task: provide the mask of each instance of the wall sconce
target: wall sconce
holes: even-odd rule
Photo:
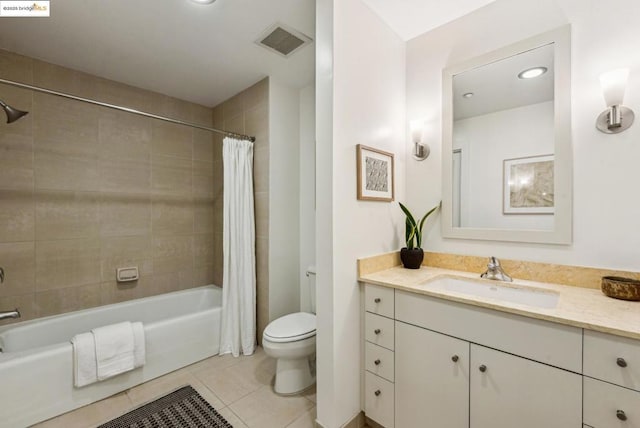
[[[630,127],[634,120],[634,114],[632,110],[622,105],[624,94],[626,89],[629,72],[629,68],[624,68],[610,71],[602,74],[600,78],[603,93],[608,109],[603,112],[599,115],[595,126],[602,132],[610,134],[622,132]]]
[[[411,140],[414,144],[412,154],[413,158],[419,161],[425,160],[430,155],[430,149],[428,145],[422,143],[423,136],[424,132],[424,120],[414,120],[410,122]]]

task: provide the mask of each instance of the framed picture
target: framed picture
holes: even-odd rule
[[[554,155],[536,156],[504,160],[503,214],[554,214]]]
[[[394,200],[394,155],[390,153],[359,144],[357,146],[357,200],[383,201],[390,202]]]

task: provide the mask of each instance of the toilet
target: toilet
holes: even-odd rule
[[[284,395],[296,394],[314,385],[316,376],[315,369],[316,334],[315,295],[315,267],[310,267],[307,271],[308,282],[312,313],[298,312],[283,316],[269,323],[263,332],[262,345],[265,352],[268,356],[277,359],[274,389],[276,393]]]

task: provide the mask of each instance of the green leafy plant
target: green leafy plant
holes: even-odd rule
[[[406,216],[405,229],[405,240],[407,249],[421,248],[422,240],[422,230],[425,222],[428,217],[439,208],[440,204],[437,205],[430,210],[417,222],[409,210],[401,203],[399,203],[400,207]]]

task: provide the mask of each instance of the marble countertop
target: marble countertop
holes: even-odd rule
[[[480,279],[478,274],[423,266],[418,270],[407,269],[400,266],[360,276],[359,281],[472,305],[583,328],[636,339],[640,339],[640,302],[618,300],[607,297],[600,290],[515,279],[510,283]],[[486,297],[479,297],[464,293],[445,290],[435,285],[437,280],[448,277],[494,284],[505,287],[522,288],[541,293],[557,293],[559,298],[556,306],[552,308],[544,308],[518,303],[513,303]]]

